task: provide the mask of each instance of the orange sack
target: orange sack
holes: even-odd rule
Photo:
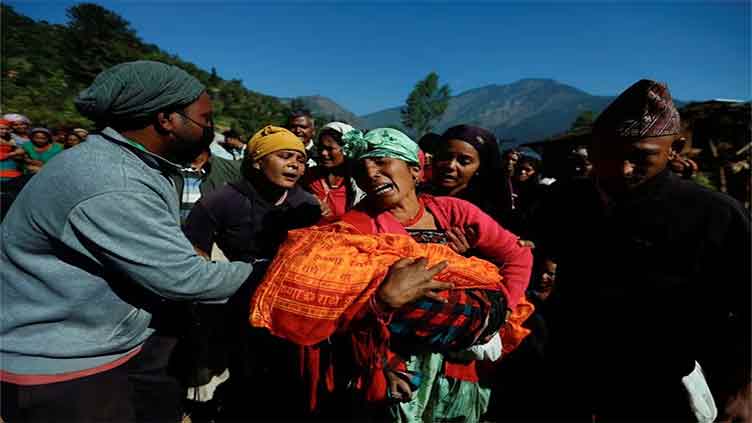
[[[419,244],[409,236],[394,234],[365,235],[358,233],[350,224],[339,222],[333,224],[290,231],[251,300],[249,321],[253,326],[267,328],[272,334],[304,346],[314,345],[325,340],[339,328],[345,328],[376,290],[392,264],[402,258],[427,257],[429,267],[444,260],[450,265],[433,279],[454,283],[456,289],[476,288],[507,292],[498,269],[493,263],[473,257],[467,258],[459,255],[443,244]],[[515,348],[530,331],[520,326],[532,312],[532,305],[522,299],[502,332],[505,352]]]

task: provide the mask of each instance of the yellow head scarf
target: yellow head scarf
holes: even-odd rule
[[[277,126],[267,125],[252,136],[247,145],[248,151],[254,161],[256,161],[273,152],[281,150],[291,150],[300,151],[305,157],[306,153],[304,145],[298,137],[288,130]]]

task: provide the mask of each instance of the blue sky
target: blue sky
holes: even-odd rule
[[[275,96],[326,95],[359,115],[402,104],[415,83],[432,70],[457,93],[489,84],[507,84],[523,78],[551,78],[597,95],[615,95],[635,81],[646,77],[667,82],[675,98],[692,101],[716,98],[751,99],[750,1],[681,1],[493,2],[299,1],[124,1],[95,1],[127,19],[141,38],[208,70],[214,65],[221,77],[241,79],[248,88]],[[33,18],[60,24],[66,22],[65,9],[77,1],[5,1],[18,11]]]

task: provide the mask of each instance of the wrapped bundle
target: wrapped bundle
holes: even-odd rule
[[[478,289],[508,295],[497,267],[490,262],[473,257],[463,257],[444,245],[416,243],[410,236],[391,234],[362,235],[347,223],[340,223],[291,231],[251,299],[250,322],[253,326],[267,328],[273,334],[303,346],[314,345],[325,340],[340,328],[345,329],[373,295],[392,264],[404,257],[426,257],[430,267],[446,259],[448,267],[433,279],[453,283],[456,289],[442,293],[450,302],[441,306],[443,312],[429,313],[431,308],[422,301],[407,305],[397,313],[401,327],[419,327],[422,332],[416,334],[428,342],[432,339],[450,339],[458,348],[467,347],[488,331],[488,326],[479,327],[476,319],[468,319],[468,313],[486,312],[489,308],[486,299],[451,291]],[[502,333],[504,350],[509,352],[530,332],[520,325],[532,313],[532,306],[523,300],[513,312]],[[426,322],[427,313],[443,323],[432,326]],[[451,325],[461,330],[446,330]]]

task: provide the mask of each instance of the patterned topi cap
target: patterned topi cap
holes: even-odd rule
[[[593,132],[602,135],[608,135],[626,138],[642,138],[675,135],[680,132],[680,118],[669,91],[667,85],[651,80],[640,80],[622,93],[601,113],[594,123]]]

